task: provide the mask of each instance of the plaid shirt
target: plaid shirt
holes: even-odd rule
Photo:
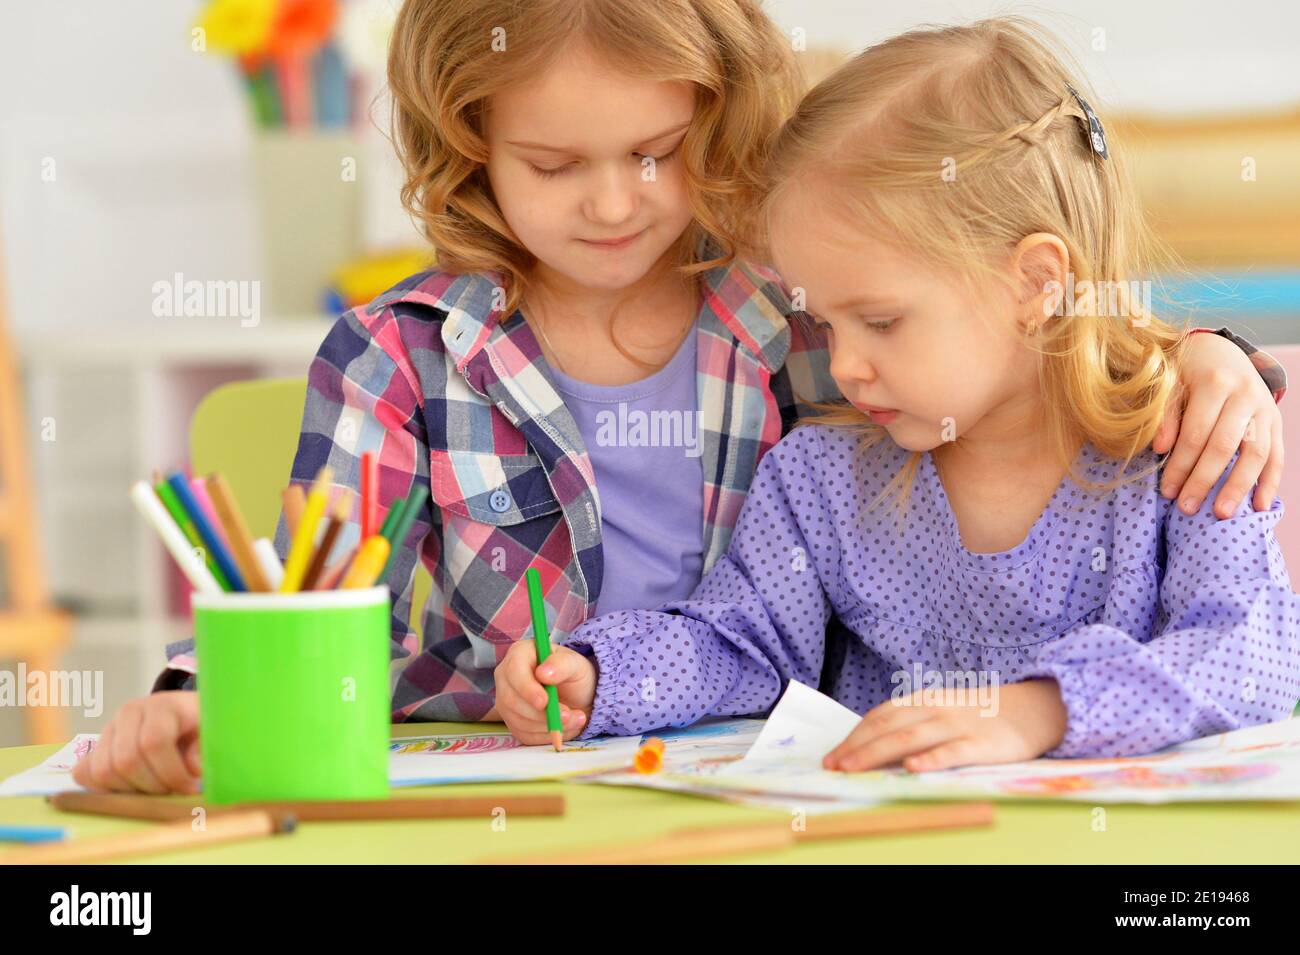
[[[557,643],[593,614],[602,583],[601,507],[593,471],[577,425],[555,389],[537,341],[519,310],[506,317],[496,308],[498,280],[490,274],[453,275],[435,270],[410,277],[369,304],[344,314],[332,328],[311,365],[302,428],[290,481],[308,487],[323,464],[334,468],[336,493],[359,486],[361,454],[369,450],[379,457],[381,510],[404,498],[416,481],[429,485],[431,498],[389,565],[386,581],[392,592],[392,717],[394,721],[475,721],[494,705],[494,668],[514,641],[532,631],[524,571],[537,566]],[[774,272],[739,263],[704,272],[698,324],[697,393],[704,477],[704,574],[726,549],[759,460],[809,410],[807,402],[839,399],[823,341],[808,323],[788,320],[791,306]],[[153,688],[195,687],[192,640],[169,646],[169,666]],[[416,559],[432,574],[433,588],[418,636],[409,625]],[[1239,339],[1278,397],[1286,384],[1278,362]],[[359,503],[336,545],[340,554],[359,539]],[[282,517],[275,547],[283,559],[290,539]]]
[[[361,454],[369,450],[379,457],[381,510],[406,496],[415,481],[429,484],[431,499],[389,565],[386,581],[392,592],[392,718],[396,721],[469,721],[481,719],[494,704],[494,668],[514,641],[532,631],[524,571],[537,566],[556,642],[592,615],[602,585],[601,506],[591,463],[576,423],[554,387],[537,341],[519,310],[506,317],[497,307],[496,276],[433,271],[411,277],[367,305],[345,314],[332,328],[311,365],[301,434],[290,480],[308,487],[322,465],[333,467],[337,492],[359,486]],[[808,411],[807,402],[838,398],[823,340],[805,323],[788,321],[789,301],[773,272],[739,263],[704,272],[698,323],[697,395],[704,480],[703,535],[705,573],[725,550],[760,458]],[[433,578],[420,636],[408,624],[417,554]],[[193,672],[192,640],[169,647],[170,669]],[[337,546],[340,553],[359,539],[359,503]],[[289,538],[282,518],[275,547],[284,556]],[[155,689],[176,683],[161,677]]]

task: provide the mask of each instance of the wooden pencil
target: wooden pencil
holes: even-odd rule
[[[313,553],[299,589],[306,591],[314,589],[324,570],[326,562],[343,527],[350,515],[352,495],[351,488],[345,488],[331,510],[327,525],[320,542]]]
[[[995,816],[993,804],[983,802],[940,805],[807,817],[805,829],[796,831],[788,821],[674,830],[661,837],[619,845],[567,852],[480,859],[485,863],[514,864],[642,864],[665,863],[790,848],[801,842],[991,825]]]
[[[238,567],[249,589],[253,591],[266,592],[271,589],[254,549],[252,538],[245,520],[223,475],[215,472],[206,479],[206,488],[218,520],[224,529]]]
[[[299,821],[333,821],[404,818],[421,819],[490,817],[495,810],[518,816],[562,816],[566,808],[564,796],[557,794],[504,794],[496,795],[396,798],[372,800],[342,800],[261,802],[204,807],[208,815],[261,810],[295,817]],[[171,798],[131,794],[67,792],[47,796],[47,803],[57,811],[159,821],[191,820],[196,804]]]
[[[0,853],[0,864],[26,865],[49,864],[81,864],[139,855],[158,854],[265,837],[293,831],[297,821],[290,815],[278,816],[266,810],[251,810],[237,813],[219,813],[208,816],[203,826],[196,829],[189,818],[159,824],[127,832],[57,843],[53,843]]]
[[[574,851],[564,851],[514,856],[487,857],[477,861],[490,864],[536,864],[593,865],[616,864],[661,864],[707,858],[784,850],[795,845],[795,835],[789,821],[776,824],[769,823],[672,832],[661,837]]]
[[[349,565],[360,548],[353,547],[332,566],[326,569],[316,583],[315,590],[330,590],[335,588],[341,580]]]
[[[306,495],[301,485],[290,485],[283,490],[282,497],[283,511],[290,539],[296,535],[298,524],[306,505]]]

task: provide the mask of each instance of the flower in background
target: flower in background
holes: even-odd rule
[[[338,8],[336,0],[280,0],[270,40],[270,51],[273,56],[292,57],[309,55],[326,42],[338,18]]]
[[[203,30],[207,46],[211,49],[234,55],[250,55],[263,50],[269,41],[278,6],[277,0],[213,0],[200,16],[197,26]]]

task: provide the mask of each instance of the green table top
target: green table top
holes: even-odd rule
[[[1064,802],[1000,802],[993,827],[801,844],[787,851],[750,854],[716,861],[824,863],[1293,863],[1300,859],[1300,803],[1187,803],[1162,806],[1109,805],[1100,821],[1092,804]],[[131,861],[185,863],[465,863],[495,856],[570,850],[647,838],[679,828],[789,818],[785,812],[742,807],[693,796],[612,786],[553,782],[458,785],[401,789],[397,795],[563,792],[568,804],[565,817],[507,818],[504,831],[494,831],[490,819],[302,823],[292,835],[139,858]],[[73,839],[134,829],[150,823],[56,812],[40,797],[0,797],[0,823],[63,825]],[[0,748],[0,779],[34,766],[60,748],[49,745]],[[404,724],[393,726],[394,738],[440,732],[501,731],[501,724]]]

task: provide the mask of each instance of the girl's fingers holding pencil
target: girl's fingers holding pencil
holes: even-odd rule
[[[586,657],[567,647],[559,646],[554,648],[550,656],[535,671],[536,679],[542,684],[556,685],[562,703],[583,710],[591,709],[595,694],[596,672],[593,663]]]

